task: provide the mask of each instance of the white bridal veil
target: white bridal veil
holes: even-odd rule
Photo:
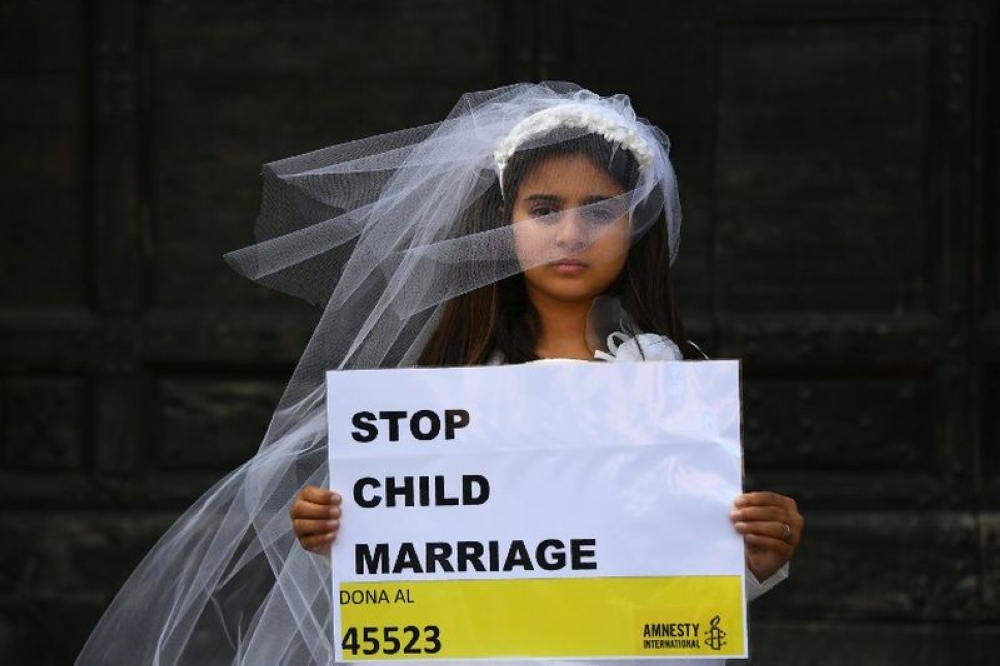
[[[302,297],[324,309],[322,317],[294,373],[256,455],[209,490],[171,528],[145,558],[103,616],[79,658],[80,665],[236,664],[326,666],[332,662],[329,563],[298,546],[287,512],[304,484],[327,485],[323,373],[330,369],[391,367],[415,364],[447,300],[560,257],[560,249],[547,245],[514,252],[515,225],[505,222],[502,186],[521,153],[555,142],[594,136],[637,165],[637,176],[624,193],[576,211],[593,222],[592,239],[601,233],[600,220],[629,214],[633,238],[641,237],[653,224],[666,224],[670,258],[676,253],[681,214],[667,136],[634,113],[626,96],[600,97],[569,83],[520,84],[463,96],[443,122],[342,144],[265,165],[256,244],[226,256],[238,272],[266,285]]]

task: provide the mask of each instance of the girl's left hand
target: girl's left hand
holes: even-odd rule
[[[804,521],[793,499],[773,492],[750,492],[737,497],[730,515],[736,530],[745,537],[747,565],[760,582],[767,580],[792,558],[802,536]]]

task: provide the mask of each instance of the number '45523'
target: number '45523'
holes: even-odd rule
[[[349,627],[344,633],[341,645],[342,650],[353,655],[360,653],[365,655],[426,654],[435,654],[441,651],[440,629],[435,625],[427,625],[422,628],[414,625],[408,625],[403,627],[393,626],[375,627],[377,626]]]

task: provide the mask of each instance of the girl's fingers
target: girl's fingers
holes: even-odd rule
[[[339,520],[341,516],[341,496],[336,492],[315,486],[306,486],[300,492],[289,512],[294,532],[301,546],[309,551],[321,554],[329,554],[330,544],[334,540],[339,529]]]
[[[786,561],[791,559],[794,552],[794,547],[790,544],[778,538],[755,533],[745,534],[745,539],[747,544],[757,549],[764,549],[781,554]]]
[[[332,534],[325,534],[323,535],[313,536],[299,539],[300,544],[304,549],[321,554],[328,554],[330,545],[336,536]]]
[[[745,522],[750,521],[769,521],[786,522],[791,519],[788,511],[783,508],[771,506],[755,506],[751,507],[744,507],[731,510],[730,515],[733,520],[741,521]]]
[[[338,505],[342,502],[339,494],[333,491],[315,486],[307,486],[303,488],[298,497],[299,500],[304,500],[313,504],[328,505]]]
[[[301,518],[321,519],[328,518],[339,518],[341,514],[341,509],[339,504],[335,505],[324,505],[307,502],[302,500],[299,500],[294,503],[290,512],[290,516],[293,520]]]
[[[783,522],[767,521],[738,521],[733,525],[739,533],[746,535],[766,536],[780,540],[785,543],[791,542],[794,538],[794,530],[791,526]]]
[[[801,526],[796,527],[786,522],[776,521],[737,521],[733,524],[737,532],[747,537],[747,543],[757,543],[752,539],[763,539],[778,542],[790,548],[786,552],[790,555],[798,544],[801,537]]]
[[[777,506],[793,512],[797,512],[797,507],[795,502],[792,498],[776,493],[768,491],[756,491],[742,494],[735,499],[734,503],[736,507],[741,508],[753,506]]]
[[[301,540],[305,536],[324,534],[335,535],[339,527],[339,520],[327,520],[305,519],[298,518],[293,521],[293,529],[296,535]]]

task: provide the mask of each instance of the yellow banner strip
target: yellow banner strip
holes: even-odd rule
[[[400,659],[447,659],[499,657],[657,657],[711,655],[722,657],[745,656],[742,584],[740,576],[698,576],[690,577],[589,578],[497,580],[443,580],[384,583],[343,583],[340,592],[342,658],[346,661]]]

